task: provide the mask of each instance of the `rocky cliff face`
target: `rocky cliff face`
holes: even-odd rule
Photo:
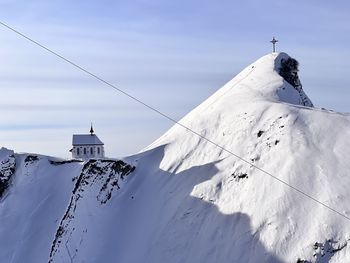
[[[16,166],[15,159],[13,151],[8,150],[4,148],[3,147],[0,151],[1,155],[0,156],[0,199],[2,198],[10,184],[12,176],[14,175]]]
[[[88,201],[90,206],[95,204],[95,206],[104,205],[111,199],[113,193],[118,190],[125,177],[131,174],[136,168],[122,161],[108,160],[90,160],[85,163],[79,176],[73,180],[77,181],[73,190],[70,202],[57,230],[52,246],[49,258],[49,262],[58,262],[64,258],[68,261],[74,262],[79,254],[79,243],[83,242],[82,236],[88,231],[88,227],[81,224],[80,218],[88,216],[84,212],[84,203]],[[76,243],[77,239],[80,242]]]

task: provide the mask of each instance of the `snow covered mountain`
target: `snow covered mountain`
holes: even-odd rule
[[[29,154],[17,154],[3,148],[0,153],[0,262],[114,262],[129,263],[148,262],[152,263],[215,262],[350,262],[350,221],[310,199],[256,168],[260,168],[340,212],[350,218],[350,140],[350,115],[317,109],[304,92],[297,74],[297,62],[284,53],[274,53],[265,56],[250,65],[218,91],[182,119],[180,123],[201,135],[201,137],[178,125],[174,126],[160,138],[138,154],[119,160],[92,160],[88,162],[64,161],[44,156]],[[226,151],[222,147],[249,161],[250,165]]]

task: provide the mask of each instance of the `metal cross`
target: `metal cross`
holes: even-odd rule
[[[273,45],[273,51],[275,54],[276,50],[275,46],[278,41],[279,40],[274,39],[276,38],[274,36],[273,39],[270,41]]]

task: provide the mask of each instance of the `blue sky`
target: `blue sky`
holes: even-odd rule
[[[350,4],[346,1],[218,1],[49,1],[0,1],[1,20],[72,60],[174,118],[179,119],[209,96],[249,64],[270,51],[269,41],[274,34],[279,40],[278,50],[286,52],[300,61],[300,77],[305,90],[316,106],[350,113],[349,69],[350,15]],[[20,151],[68,157],[72,134],[88,132],[91,120],[94,124],[96,132],[106,144],[106,153],[110,156],[121,156],[137,152],[157,138],[173,124],[54,57],[4,28],[0,28],[0,135],[0,145]]]

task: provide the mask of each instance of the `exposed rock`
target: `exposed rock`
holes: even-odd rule
[[[14,152],[10,153],[2,159],[0,159],[0,198],[2,198],[5,192],[9,186],[11,179],[13,176],[14,175],[16,166],[15,157],[13,153]]]
[[[39,160],[39,157],[35,155],[27,155],[24,161],[24,165],[27,166],[34,163]]]
[[[81,160],[73,159],[71,160],[65,160],[61,161],[49,160],[49,163],[53,165],[61,165],[70,163],[79,162],[84,162]]]
[[[298,68],[299,64],[297,60],[293,58],[289,57],[289,58],[281,60],[281,65],[279,69],[279,73],[284,79],[286,81],[291,85],[298,91],[302,105],[306,106],[313,107],[312,103],[302,90],[302,85],[299,78],[298,73]]]

